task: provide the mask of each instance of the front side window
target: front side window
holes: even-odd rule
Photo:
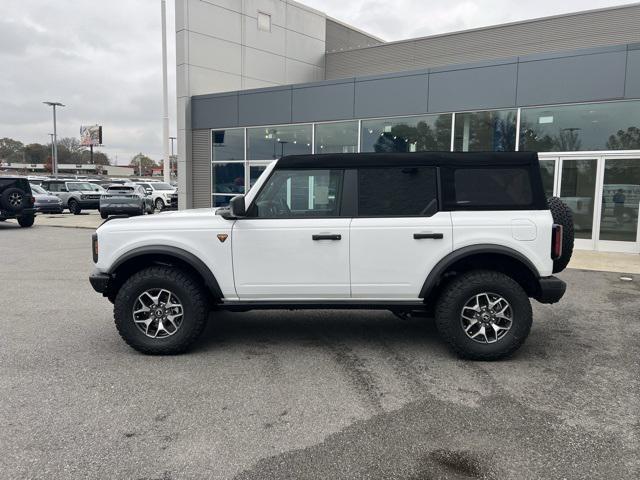
[[[360,168],[358,172],[358,216],[431,216],[438,211],[436,170],[432,167],[372,167],[370,168]]]
[[[77,183],[73,182],[75,183],[69,183],[68,182],[67,187],[69,191],[94,191],[94,190],[93,186],[89,183]]]
[[[343,179],[343,170],[321,169],[311,170],[275,170],[258,195],[249,212],[249,216],[260,218],[336,217],[340,215],[340,203]]]
[[[154,190],[165,191],[174,190],[174,186],[173,188],[169,183],[157,182],[152,184]]]

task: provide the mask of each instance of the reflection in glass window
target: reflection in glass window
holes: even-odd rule
[[[346,122],[342,122],[323,124],[317,124],[315,127],[315,153],[357,153],[357,148],[358,126],[358,121],[350,121]]]
[[[638,222],[638,214],[640,202],[640,159],[606,159],[605,163],[604,180],[602,195],[602,207],[600,231],[600,240],[636,242]]]
[[[250,165],[249,170],[250,188],[252,187],[267,167],[266,165]]]
[[[223,207],[228,205],[230,201],[235,195],[214,195],[213,198],[213,202],[212,202],[214,207]]]
[[[276,170],[258,195],[249,216],[261,218],[329,217],[338,216],[339,212],[343,170]]]
[[[217,130],[212,130],[212,161],[223,161],[244,160],[244,128],[235,128],[237,129]]]
[[[212,165],[212,171],[213,193],[220,194],[244,194],[244,163],[216,163]]]
[[[452,117],[451,114],[415,117],[395,118],[362,121],[361,152],[404,152],[427,151],[450,151]]]
[[[463,152],[472,151],[515,151],[517,110],[506,110],[504,111],[491,111],[464,113],[456,114],[455,123],[455,129],[454,150]]]
[[[247,129],[247,157],[251,160],[265,160],[278,159],[285,155],[300,154],[309,154],[312,152],[311,143],[312,132],[311,125],[289,125],[287,126],[280,126],[251,128]]]
[[[555,171],[555,160],[540,160],[540,169],[543,185],[544,190],[547,198],[553,196],[554,187]]]
[[[539,151],[583,151],[640,149],[640,102],[631,101],[627,102],[617,102],[521,109],[520,150]]]
[[[573,213],[575,238],[589,239],[592,238],[595,188],[596,180],[597,160],[593,159],[588,159],[572,160],[566,159],[562,161],[562,168],[560,197],[571,209]]]

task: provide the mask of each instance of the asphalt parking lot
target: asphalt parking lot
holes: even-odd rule
[[[7,222],[0,223],[0,393],[0,478],[265,479],[437,479],[640,478],[640,278],[622,282],[619,274],[568,270],[561,275],[570,285],[567,295],[559,305],[534,305],[534,328],[525,346],[511,360],[492,363],[459,361],[444,348],[431,321],[421,319],[399,320],[390,313],[371,311],[290,312],[277,311],[213,315],[205,335],[191,354],[172,357],[145,357],[131,350],[119,337],[113,325],[110,303],[92,291],[86,277],[92,268],[89,229],[55,228],[37,225],[27,230]]]

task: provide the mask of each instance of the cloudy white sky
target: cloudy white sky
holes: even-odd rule
[[[80,124],[103,124],[105,152],[119,163],[127,163],[134,154],[141,151],[156,159],[161,158],[161,37],[159,0],[119,0],[97,1],[75,0],[2,0],[3,14],[0,18],[0,137],[11,137],[27,143],[46,143],[52,130],[51,111],[41,101],[54,100],[67,104],[58,114],[58,136],[78,136]],[[306,4],[387,40],[396,40],[627,3],[623,0],[539,0],[532,2],[504,0],[301,0]],[[175,44],[172,0],[168,0],[170,100],[171,135],[175,135]]]

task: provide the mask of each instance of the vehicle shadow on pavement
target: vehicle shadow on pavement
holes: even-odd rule
[[[208,350],[213,348],[241,346],[245,347],[251,343],[282,345],[324,346],[338,343],[359,344],[401,344],[405,342],[418,343],[427,348],[434,347],[444,348],[436,329],[433,319],[421,317],[401,319],[386,311],[366,310],[352,310],[312,311],[308,310],[292,311],[273,310],[238,313],[224,312],[213,312],[204,334],[196,345],[194,350]]]

